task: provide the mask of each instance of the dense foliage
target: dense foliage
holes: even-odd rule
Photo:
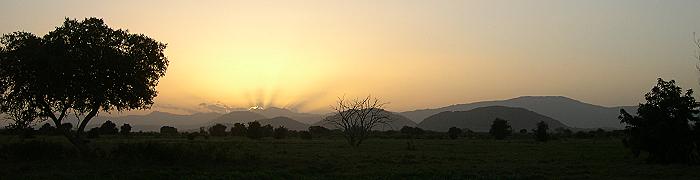
[[[142,34],[131,34],[127,30],[113,29],[107,26],[101,18],[87,18],[81,21],[66,18],[63,24],[42,37],[26,32],[16,32],[3,35],[0,40],[0,111],[9,114],[16,120],[13,124],[24,125],[36,119],[49,119],[56,125],[62,124],[65,117],[71,114],[82,117],[75,134],[64,131],[73,144],[82,149],[86,149],[81,138],[88,122],[100,112],[120,111],[150,108],[157,93],[155,87],[164,74],[169,63],[163,52],[167,46]]]
[[[699,113],[700,103],[695,101],[692,90],[683,91],[682,88],[678,87],[673,80],[669,81],[665,81],[659,77],[657,84],[645,96],[646,102],[639,104],[637,115],[631,115],[622,108],[620,117],[621,123],[626,124],[626,129],[627,137],[624,142],[626,146],[634,152],[637,157],[641,153],[639,152],[644,151],[649,153],[647,160],[651,162],[667,163],[672,162],[695,163],[700,162],[700,156],[698,151],[698,147],[700,140],[697,135],[699,130],[697,113]],[[694,122],[695,127],[691,127]]]
[[[462,136],[463,132],[460,128],[454,127],[452,127],[448,129],[448,135],[450,139],[456,139],[461,136]]]
[[[495,139],[500,140],[504,139],[512,134],[512,129],[508,121],[498,118],[496,118],[493,122],[492,124],[489,132]]]
[[[547,141],[549,140],[549,136],[548,129],[549,129],[548,124],[543,121],[540,122],[536,124],[536,129],[533,129],[534,138],[538,141],[543,142]]]

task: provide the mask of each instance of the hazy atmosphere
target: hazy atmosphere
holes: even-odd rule
[[[700,103],[694,90],[700,89],[700,33],[700,0],[663,0],[291,0],[211,1],[207,0],[89,1],[0,1],[0,179],[485,179],[698,179],[700,175]]]
[[[202,111],[221,111],[216,106],[233,108],[266,107],[281,107],[306,112],[327,112],[337,96],[361,96],[372,94],[390,103],[386,108],[392,111],[404,111],[479,101],[507,99],[527,95],[558,95],[605,106],[636,105],[659,77],[676,80],[682,87],[695,89],[699,87],[692,33],[700,30],[700,1],[638,1],[421,1],[143,1],[11,1],[0,1],[0,34],[22,30],[41,35],[60,25],[64,18],[101,17],[112,28],[128,29],[132,33],[142,33],[168,45],[166,53],[171,65],[157,87],[159,92],[152,110],[184,114]]]

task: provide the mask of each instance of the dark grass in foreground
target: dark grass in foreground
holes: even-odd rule
[[[420,139],[414,140],[416,150],[407,150],[407,139],[371,139],[358,148],[350,148],[343,139],[324,139],[304,140],[296,138],[279,140],[269,139],[255,140],[233,137],[188,140],[184,138],[143,136],[126,138],[122,137],[105,137],[95,140],[90,144],[97,149],[90,156],[78,157],[65,138],[40,136],[30,140],[22,140],[13,136],[0,136],[0,171],[1,179],[193,179],[219,178],[224,179],[394,179],[543,179],[697,179],[700,175],[700,167],[684,165],[661,165],[647,164],[641,159],[632,159],[627,149],[623,148],[619,139],[612,138],[596,139],[563,139],[542,143],[529,139],[522,139],[498,141],[489,139]]]

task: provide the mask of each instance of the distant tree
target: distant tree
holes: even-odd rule
[[[246,136],[246,132],[247,130],[244,124],[240,123],[235,123],[231,129],[231,135],[234,136]]]
[[[521,134],[527,134],[527,129],[522,129],[518,132]]]
[[[221,137],[226,135],[226,131],[227,127],[221,124],[218,124],[218,123],[213,126],[209,128],[209,133],[212,137],[213,136]]]
[[[540,122],[536,124],[536,129],[533,129],[533,133],[536,140],[539,141],[544,142],[548,141],[549,137],[548,130],[549,129],[548,124],[543,121],[540,121]]]
[[[128,136],[130,133],[132,129],[132,127],[128,124],[124,123],[120,128],[120,134],[125,135],[123,136]]]
[[[368,138],[373,128],[379,125],[388,125],[391,120],[389,117],[389,113],[383,110],[383,107],[386,103],[381,102],[378,98],[372,98],[370,95],[365,98],[350,100],[344,98],[338,98],[337,105],[333,106],[334,114],[324,119],[325,123],[333,125],[342,131],[343,135],[350,146],[357,147],[366,139]]]
[[[456,139],[460,136],[461,136],[463,132],[462,131],[460,128],[454,127],[450,127],[448,131],[448,135],[450,139]]]
[[[307,140],[312,139],[312,134],[308,131],[300,131],[299,134],[301,139],[305,139]]]
[[[64,130],[64,135],[82,152],[89,152],[83,138],[85,129],[89,121],[97,116],[99,112],[123,111],[135,109],[141,110],[150,108],[157,93],[155,88],[160,77],[164,76],[169,61],[163,53],[166,45],[141,34],[132,34],[125,30],[109,28],[100,18],[87,18],[81,21],[66,18],[63,24],[42,37],[26,32],[16,32],[3,35],[0,40],[0,93],[0,112],[5,113],[23,113],[27,117],[22,121],[32,121],[36,119],[49,119],[58,127],[71,112],[77,117],[81,117],[75,134]]]
[[[498,118],[496,118],[493,122],[490,129],[489,133],[493,136],[496,138],[494,139],[500,140],[504,139],[512,134],[512,129],[508,121]]]
[[[52,135],[57,131],[55,127],[48,123],[46,123],[40,127],[38,131],[38,133],[45,135]]]
[[[696,163],[700,162],[698,146],[700,143],[694,137],[691,122],[698,123],[698,118],[696,114],[700,113],[700,103],[695,101],[692,90],[683,91],[682,88],[678,87],[673,80],[669,81],[665,81],[659,77],[657,84],[645,96],[646,102],[639,104],[637,115],[631,115],[623,109],[620,110],[621,114],[619,117],[622,123],[627,124],[625,128],[627,136],[623,142],[629,148],[638,156],[641,150],[649,153],[648,162],[668,163],[675,162],[692,163]]]
[[[283,127],[277,127],[279,128],[275,128],[274,131],[273,137],[276,139],[281,139],[285,138],[288,134],[289,133],[287,128]]]
[[[263,131],[262,127],[258,121],[248,122],[247,136],[248,138],[255,139],[259,139],[263,137]]]
[[[31,127],[35,125],[35,121],[38,115],[35,111],[20,109],[12,109],[7,107],[3,107],[0,103],[0,113],[4,112],[7,116],[6,118],[10,123],[4,128],[13,134],[17,134],[24,138],[32,138],[34,135],[34,129]],[[0,94],[0,100],[2,100],[2,94]],[[0,78],[0,84],[2,81],[1,76]],[[26,106],[25,104],[21,106]]]
[[[274,132],[274,127],[273,129],[272,125],[268,124],[262,127],[263,137],[272,137]]]
[[[110,135],[114,135],[118,133],[119,132],[116,124],[111,121],[107,120],[109,121],[104,122],[100,127],[100,134]]]
[[[401,133],[409,136],[412,138],[414,138],[421,135],[425,133],[426,132],[422,129],[418,127],[403,126],[400,130]]]
[[[322,126],[311,126],[308,128],[308,132],[313,136],[318,137],[327,135],[331,133],[331,130]]]
[[[168,126],[162,126],[160,129],[160,133],[163,134],[177,134],[178,132],[177,128]]]

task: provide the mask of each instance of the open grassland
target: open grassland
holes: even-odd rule
[[[603,179],[700,179],[700,167],[677,164],[665,165],[647,164],[641,159],[633,159],[628,150],[622,147],[619,139],[612,138],[592,139],[561,139],[543,143],[524,138],[498,141],[490,139],[414,139],[415,149],[407,148],[408,139],[370,139],[358,148],[350,148],[342,138],[319,138],[311,140],[292,138],[279,140],[271,139],[252,140],[240,137],[225,137],[189,140],[183,137],[148,136],[116,137],[105,136],[94,140],[89,144],[96,149],[89,155],[78,156],[65,139],[59,136],[40,136],[36,138],[23,140],[13,136],[0,136],[0,173],[3,179],[211,179],[397,179]]]

